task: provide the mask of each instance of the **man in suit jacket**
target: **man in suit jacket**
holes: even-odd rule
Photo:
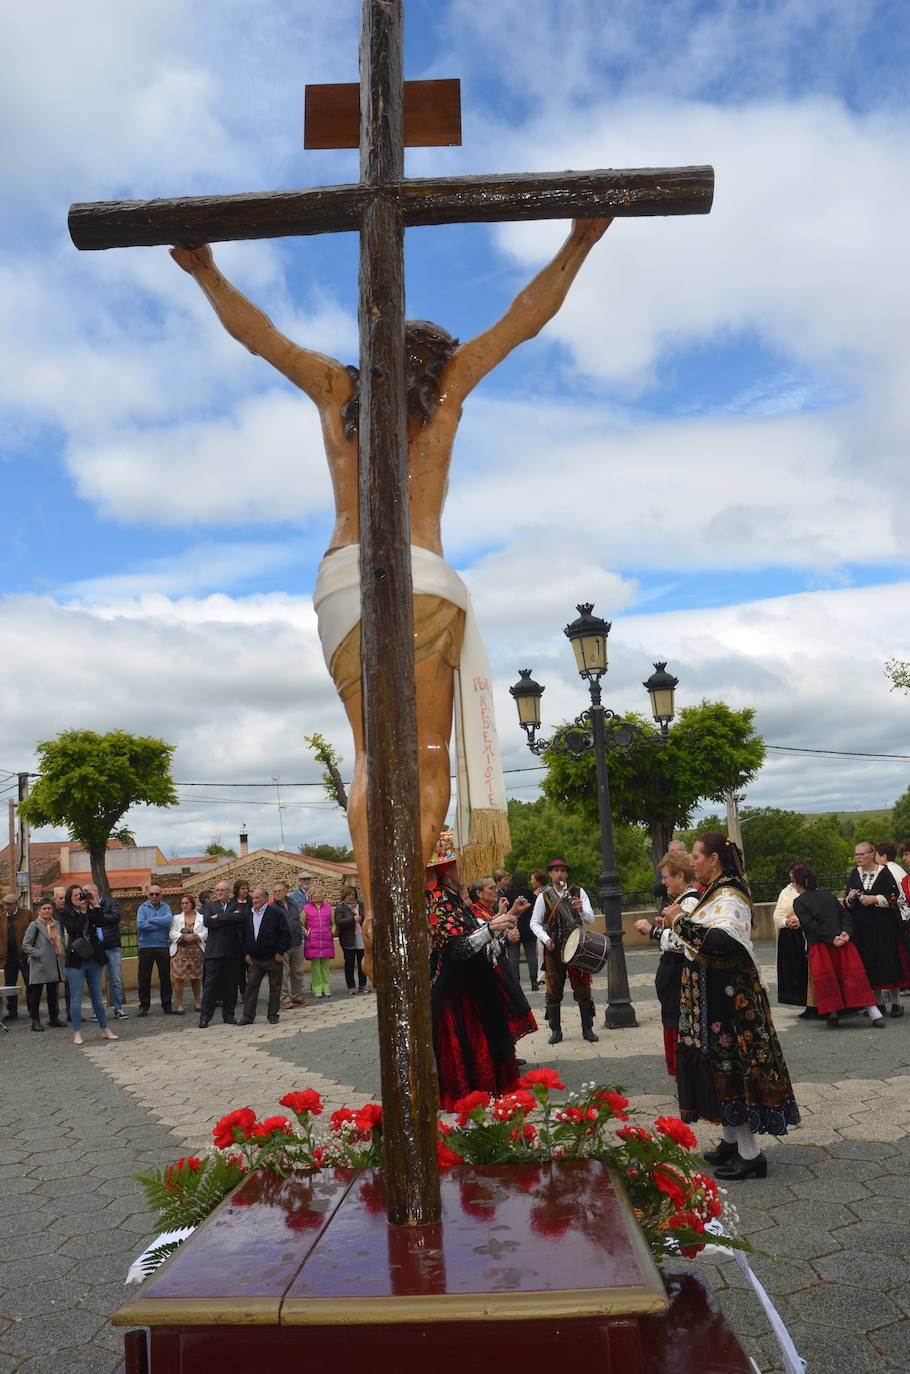
[[[221,1003],[223,1021],[228,1024],[236,1024],[235,1013],[242,960],[240,937],[244,912],[232,895],[230,885],[224,880],[219,880],[214,890],[213,899],[205,904],[202,911],[203,922],[208,932],[205,950],[203,990],[198,1027],[203,1028],[209,1025],[217,1002]]]
[[[270,1024],[278,1024],[284,956],[291,945],[291,936],[285,911],[281,906],[269,904],[267,890],[256,886],[251,893],[252,911],[245,915],[241,935],[242,951],[247,967],[247,986],[243,1004],[243,1016],[239,1024],[248,1025],[254,1021],[260,985],[264,976],[269,980],[268,1019]]]

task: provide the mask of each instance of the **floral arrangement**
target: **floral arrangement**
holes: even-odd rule
[[[650,1130],[627,1121],[635,1113],[619,1088],[590,1083],[558,1102],[552,1095],[566,1090],[556,1071],[542,1067],[524,1074],[517,1089],[497,1097],[473,1091],[454,1105],[452,1122],[439,1115],[437,1149],[441,1169],[463,1164],[544,1163],[561,1159],[598,1158],[611,1167],[624,1185],[652,1254],[658,1262],[671,1255],[694,1256],[721,1231],[724,1246],[752,1251],[752,1247],[735,1236],[736,1216],[694,1152],[698,1141],[687,1125],[675,1117],[659,1117]],[[377,1167],[383,1164],[382,1107],[372,1102],[358,1110],[343,1107],[330,1115],[326,1128],[317,1134],[313,1123],[324,1111],[319,1093],[308,1090],[286,1094],[279,1102],[295,1119],[279,1115],[259,1120],[249,1107],[225,1114],[213,1127],[214,1152],[202,1158],[183,1158],[159,1171],[136,1175],[165,1232],[198,1225],[249,1172],[263,1170],[279,1177],[337,1167]],[[150,1251],[142,1263],[149,1272],[181,1242],[173,1240]]]

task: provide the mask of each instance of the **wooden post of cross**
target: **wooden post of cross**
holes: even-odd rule
[[[361,238],[359,307],[361,398],[359,435],[363,694],[369,775],[369,865],[374,906],[381,1078],[385,1125],[388,1220],[399,1225],[425,1225],[439,1218],[433,1075],[420,843],[405,420],[403,234],[407,226],[452,222],[611,217],[708,213],[713,195],[713,170],[707,167],[406,179],[403,174],[403,143],[459,143],[457,106],[450,83],[415,83],[408,102],[403,81],[402,0],[363,0],[359,108],[360,182],[311,190],[71,206],[68,226],[75,246],[85,250],[155,244],[193,247],[212,242],[354,230]],[[356,88],[309,88],[308,146],[351,146]]]

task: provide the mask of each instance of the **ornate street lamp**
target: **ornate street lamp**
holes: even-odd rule
[[[643,684],[650,696],[653,717],[660,727],[662,736],[666,739],[668,732],[668,727],[675,714],[675,688],[678,684],[678,679],[666,671],[666,662],[660,661],[654,664],[655,671]]]
[[[666,671],[666,663],[655,663],[655,672],[644,685],[651,695],[652,712],[661,730],[659,737],[636,722],[623,721],[615,712],[602,705],[600,679],[607,670],[607,638],[612,624],[593,615],[593,604],[578,605],[579,617],[563,630],[573,647],[579,674],[588,683],[592,706],[570,723],[559,727],[548,741],[536,739],[540,724],[540,700],[545,689],[531,677],[531,669],[520,669],[519,681],[509,689],[516,703],[520,726],[526,733],[530,750],[538,756],[548,751],[576,756],[593,749],[595,757],[598,807],[603,870],[598,880],[598,895],[609,943],[608,1002],[604,1023],[610,1029],[636,1025],[635,1012],[631,1002],[624,951],[622,919],[622,891],[616,869],[606,752],[627,752],[634,747],[665,743],[674,711],[674,691],[678,680]]]

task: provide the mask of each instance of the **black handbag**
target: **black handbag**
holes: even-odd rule
[[[90,924],[84,916],[82,933],[77,936],[71,937],[69,941],[69,951],[79,958],[84,961],[97,958],[96,950],[89,936]]]

